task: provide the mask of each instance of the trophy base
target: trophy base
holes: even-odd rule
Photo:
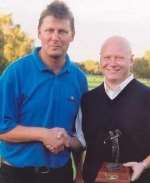
[[[101,168],[97,174],[95,181],[97,183],[130,183],[130,169],[121,165],[122,164],[110,163],[105,163],[107,162],[103,163]]]

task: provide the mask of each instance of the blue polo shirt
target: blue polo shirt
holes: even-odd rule
[[[73,131],[75,120],[80,102],[80,99],[83,93],[87,91],[87,82],[84,74],[75,64],[71,62],[68,55],[66,55],[66,62],[59,74],[55,74],[44,64],[39,56],[39,48],[35,48],[32,53],[18,60],[9,66],[3,73],[0,78],[0,133],[4,133],[9,131],[18,125],[23,125],[29,127],[47,127],[45,128],[61,127],[66,129],[68,133],[72,133]],[[2,141],[1,148],[2,158],[17,167],[36,166],[34,167],[45,166],[52,168],[60,167],[66,164],[70,156],[70,152],[66,150],[58,154],[54,154],[48,151],[41,142],[33,142],[13,143]]]

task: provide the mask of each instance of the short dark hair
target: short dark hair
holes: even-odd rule
[[[46,7],[41,14],[40,18],[39,19],[38,28],[40,27],[42,23],[44,18],[47,16],[54,16],[55,18],[62,19],[66,19],[70,20],[70,24],[72,32],[75,32],[74,19],[74,17],[68,6],[63,2],[58,0],[56,0],[54,1]]]

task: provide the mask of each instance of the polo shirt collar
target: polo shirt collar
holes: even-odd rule
[[[62,74],[66,72],[70,72],[71,68],[71,64],[72,66],[71,61],[68,55],[66,55],[65,58],[65,63],[59,74]]]

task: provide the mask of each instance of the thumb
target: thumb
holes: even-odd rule
[[[133,172],[131,177],[131,181],[135,181],[139,176],[138,172],[134,171]]]
[[[136,162],[126,162],[128,163],[124,163],[123,166],[127,167],[131,167],[135,165]]]

